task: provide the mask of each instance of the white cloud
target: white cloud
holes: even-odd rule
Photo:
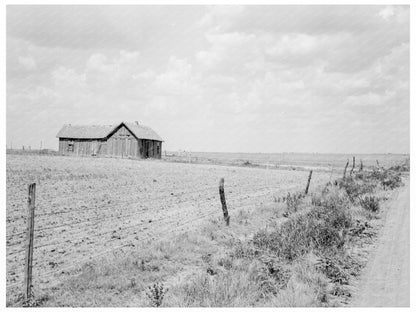
[[[393,6],[394,15],[383,11],[383,7],[341,6],[317,7],[299,6],[263,7],[214,6],[182,9],[178,7],[136,10],[134,14],[119,7],[113,12],[103,9],[96,13],[88,9],[80,15],[91,14],[91,27],[86,27],[88,20],[75,18],[82,23],[70,34],[73,21],[63,21],[56,27],[63,33],[70,33],[65,41],[44,26],[55,20],[49,13],[45,15],[45,25],[37,25],[37,18],[29,17],[38,30],[47,32],[42,40],[14,19],[8,38],[7,69],[7,139],[26,138],[28,133],[37,133],[36,124],[48,124],[47,119],[53,119],[55,128],[65,123],[108,123],[121,120],[138,120],[155,128],[164,138],[168,149],[252,151],[251,141],[262,147],[257,151],[330,151],[343,152],[355,149],[371,152],[369,142],[376,142],[384,152],[390,149],[378,141],[378,136],[407,136],[409,108],[409,57],[408,8]],[[366,136],[358,146],[355,140],[362,131]],[[392,145],[391,150],[403,150],[407,146]],[[86,28],[90,34],[75,35]],[[54,132],[49,142],[54,147]],[[104,30],[113,31],[106,37]],[[343,138],[342,145],[338,139],[341,134]],[[67,18],[62,12],[58,15]]]
[[[155,80],[153,85],[155,89],[153,92],[156,94],[173,95],[185,95],[192,94],[197,92],[197,86],[195,81],[197,78],[193,75],[192,71],[192,67],[186,60],[180,59],[174,57],[170,57],[168,63],[167,69],[155,77]]]
[[[18,59],[20,66],[21,64],[23,68],[28,71],[32,71],[32,70],[36,69],[37,66],[35,60],[30,56],[19,56]]]
[[[390,6],[386,6],[386,7],[379,11],[378,15],[382,18],[387,21],[390,20],[391,17],[395,15],[395,11],[394,7]]]

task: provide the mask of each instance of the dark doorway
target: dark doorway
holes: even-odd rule
[[[149,156],[150,143],[149,141],[145,141],[145,157],[148,158]]]

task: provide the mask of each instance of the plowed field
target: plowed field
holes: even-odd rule
[[[271,203],[278,197],[290,192],[304,190],[308,175],[307,171],[281,170],[174,163],[151,160],[106,159],[23,155],[7,155],[7,225],[6,229],[7,261],[7,293],[15,293],[22,287],[25,251],[28,184],[36,182],[36,201],[33,275],[38,287],[50,286],[76,267],[99,255],[156,240],[196,228],[210,218],[222,215],[218,192],[218,182],[221,177],[225,178],[225,193],[232,221],[234,209],[243,207],[255,209],[264,203]],[[311,183],[310,192],[320,189],[330,178],[330,172],[314,172]]]

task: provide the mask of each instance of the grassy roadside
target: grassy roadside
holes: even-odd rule
[[[79,274],[70,278],[64,283],[37,294],[32,305],[51,306],[180,306],[212,307],[229,306],[339,306],[347,303],[351,295],[351,282],[359,273],[366,261],[366,247],[372,242],[377,231],[377,223],[383,204],[392,194],[394,189],[401,185],[400,168],[374,170],[369,172],[359,172],[350,177],[325,186],[321,193],[305,196],[300,193],[289,194],[270,205],[253,212],[242,209],[233,213],[230,227],[226,227],[220,218],[215,218],[197,232],[190,232],[140,248],[127,254],[120,253],[84,265]],[[18,305],[22,302],[9,302],[8,305]]]

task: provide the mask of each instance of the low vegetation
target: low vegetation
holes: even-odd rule
[[[275,200],[272,207],[265,207],[256,212],[268,217],[267,227],[261,226],[265,221],[252,218],[251,212],[241,210],[233,217],[230,227],[225,227],[221,219],[214,219],[198,231],[181,234],[175,238],[155,243],[150,250],[144,250],[103,263],[96,263],[90,270],[84,269],[81,275],[71,278],[57,290],[52,290],[43,306],[104,306],[205,307],[301,306],[316,307],[341,306],[351,298],[351,280],[358,275],[366,260],[360,252],[376,233],[373,223],[381,209],[380,202],[385,198],[379,195],[402,185],[400,170],[377,169],[372,171],[361,171],[348,177],[327,184],[320,194],[289,193],[281,199]]]

